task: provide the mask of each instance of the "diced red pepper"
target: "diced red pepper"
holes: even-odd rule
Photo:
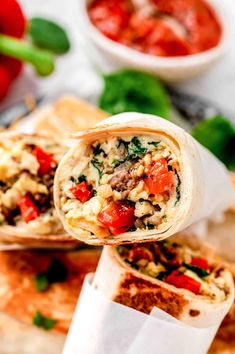
[[[168,191],[171,191],[174,187],[175,182],[174,181],[174,174],[172,171],[168,171],[168,167],[166,159],[162,158],[157,161],[152,163],[148,170],[147,175],[147,176],[144,180],[146,186],[150,194],[161,194]]]
[[[90,189],[89,185],[88,185],[85,181],[78,184],[77,184],[73,187],[70,190],[76,199],[83,203],[87,202],[88,200],[92,198],[93,194],[93,193]]]
[[[209,265],[207,260],[203,258],[195,257],[193,259],[192,257],[191,265],[194,266],[198,267],[199,268],[207,270],[209,269]]]
[[[186,289],[192,292],[197,295],[201,294],[200,293],[201,286],[200,282],[197,281],[191,277],[185,274],[181,273],[177,270],[175,270],[169,275],[165,278],[165,282],[174,286],[178,288],[181,288]]]
[[[56,163],[52,155],[50,154],[49,154],[39,147],[37,145],[33,150],[33,154],[36,158],[39,164],[39,168],[38,173],[41,175],[45,175],[49,173],[50,171],[56,167]]]
[[[144,259],[149,261],[153,261],[154,259],[153,255],[151,251],[145,247],[141,246],[135,246],[137,247],[133,247],[129,252],[129,256],[128,257],[130,260],[135,262],[139,260]]]
[[[40,213],[39,209],[38,208],[33,201],[29,195],[24,195],[26,196],[21,197],[18,202],[18,206],[20,209],[21,215],[24,221],[27,223],[39,217]]]
[[[119,202],[112,202],[106,206],[98,215],[98,221],[103,225],[110,228],[110,231],[114,234],[118,234],[122,233],[126,231],[134,224],[135,220],[134,211],[135,209],[131,206],[130,205]]]

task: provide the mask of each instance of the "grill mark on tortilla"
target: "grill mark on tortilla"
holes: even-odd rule
[[[127,306],[148,314],[150,313],[154,306],[158,307],[169,314],[179,319],[184,311],[184,309],[190,302],[184,298],[184,296],[171,291],[157,284],[154,284],[144,279],[139,278],[129,273],[125,275],[125,279],[121,283],[119,289],[119,294],[114,297],[114,301]]]

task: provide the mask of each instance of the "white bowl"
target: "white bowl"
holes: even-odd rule
[[[207,70],[224,55],[228,46],[228,42],[230,29],[229,22],[229,16],[226,10],[225,2],[220,0],[207,0],[214,9],[219,19],[223,29],[223,33],[220,42],[216,47],[201,53],[187,56],[177,57],[159,57],[139,52],[109,39],[100,32],[91,22],[88,13],[87,6],[92,0],[78,0],[79,6],[80,19],[79,23],[84,34],[102,53],[109,62],[111,62],[114,68],[126,67],[140,69],[157,75],[164,80],[169,82],[180,81],[192,78],[201,74]]]

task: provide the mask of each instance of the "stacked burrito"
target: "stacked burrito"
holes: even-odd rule
[[[226,167],[182,129],[158,117],[134,113],[126,113],[109,118],[93,128],[74,135],[77,142],[62,159],[55,176],[54,195],[56,209],[66,231],[77,239],[92,245],[105,245],[101,259],[92,284],[93,288],[107,299],[149,315],[156,306],[189,326],[203,328],[212,326],[217,328],[231,307],[234,297],[234,287],[233,278],[224,261],[214,255],[213,251],[200,240],[184,234],[184,230],[193,225],[217,217],[231,206],[235,199],[234,191]]]
[[[29,135],[6,131],[0,134],[0,152],[1,156],[0,163],[0,244],[15,244],[34,247],[64,247],[71,246],[76,244],[75,240],[68,235],[64,230],[55,210],[53,198],[53,185],[55,172],[59,162],[69,147],[60,143],[55,139],[38,135]]]
[[[62,352],[64,341],[70,324],[77,299],[81,289],[84,278],[87,273],[95,271],[100,255],[100,251],[95,250],[62,251],[22,250],[18,251],[0,252],[0,353],[9,354],[51,354],[53,349],[53,353],[58,354]]]

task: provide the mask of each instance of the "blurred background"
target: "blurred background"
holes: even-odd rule
[[[72,45],[69,53],[64,56],[58,58],[55,72],[47,78],[38,78],[30,66],[25,66],[22,74],[13,84],[10,91],[5,100],[1,102],[0,107],[1,110],[20,100],[26,93],[32,93],[37,95],[44,94],[57,95],[57,93],[67,91],[72,92],[84,98],[94,101],[102,86],[102,81],[100,78],[100,71],[107,71],[112,69],[112,65],[108,65],[104,58],[90,45],[83,35],[80,17],[79,0],[70,0],[66,1],[60,0],[35,0],[31,1],[23,0],[18,1],[22,6],[25,13],[28,18],[38,16],[43,17],[47,17],[58,22],[66,28]],[[233,0],[220,0],[221,6],[226,12],[230,44],[224,57],[207,72],[201,76],[184,82],[174,84],[182,91],[205,97],[210,99],[219,104],[235,116],[235,107],[234,103],[235,87],[235,48],[234,44],[235,32],[235,8]]]

